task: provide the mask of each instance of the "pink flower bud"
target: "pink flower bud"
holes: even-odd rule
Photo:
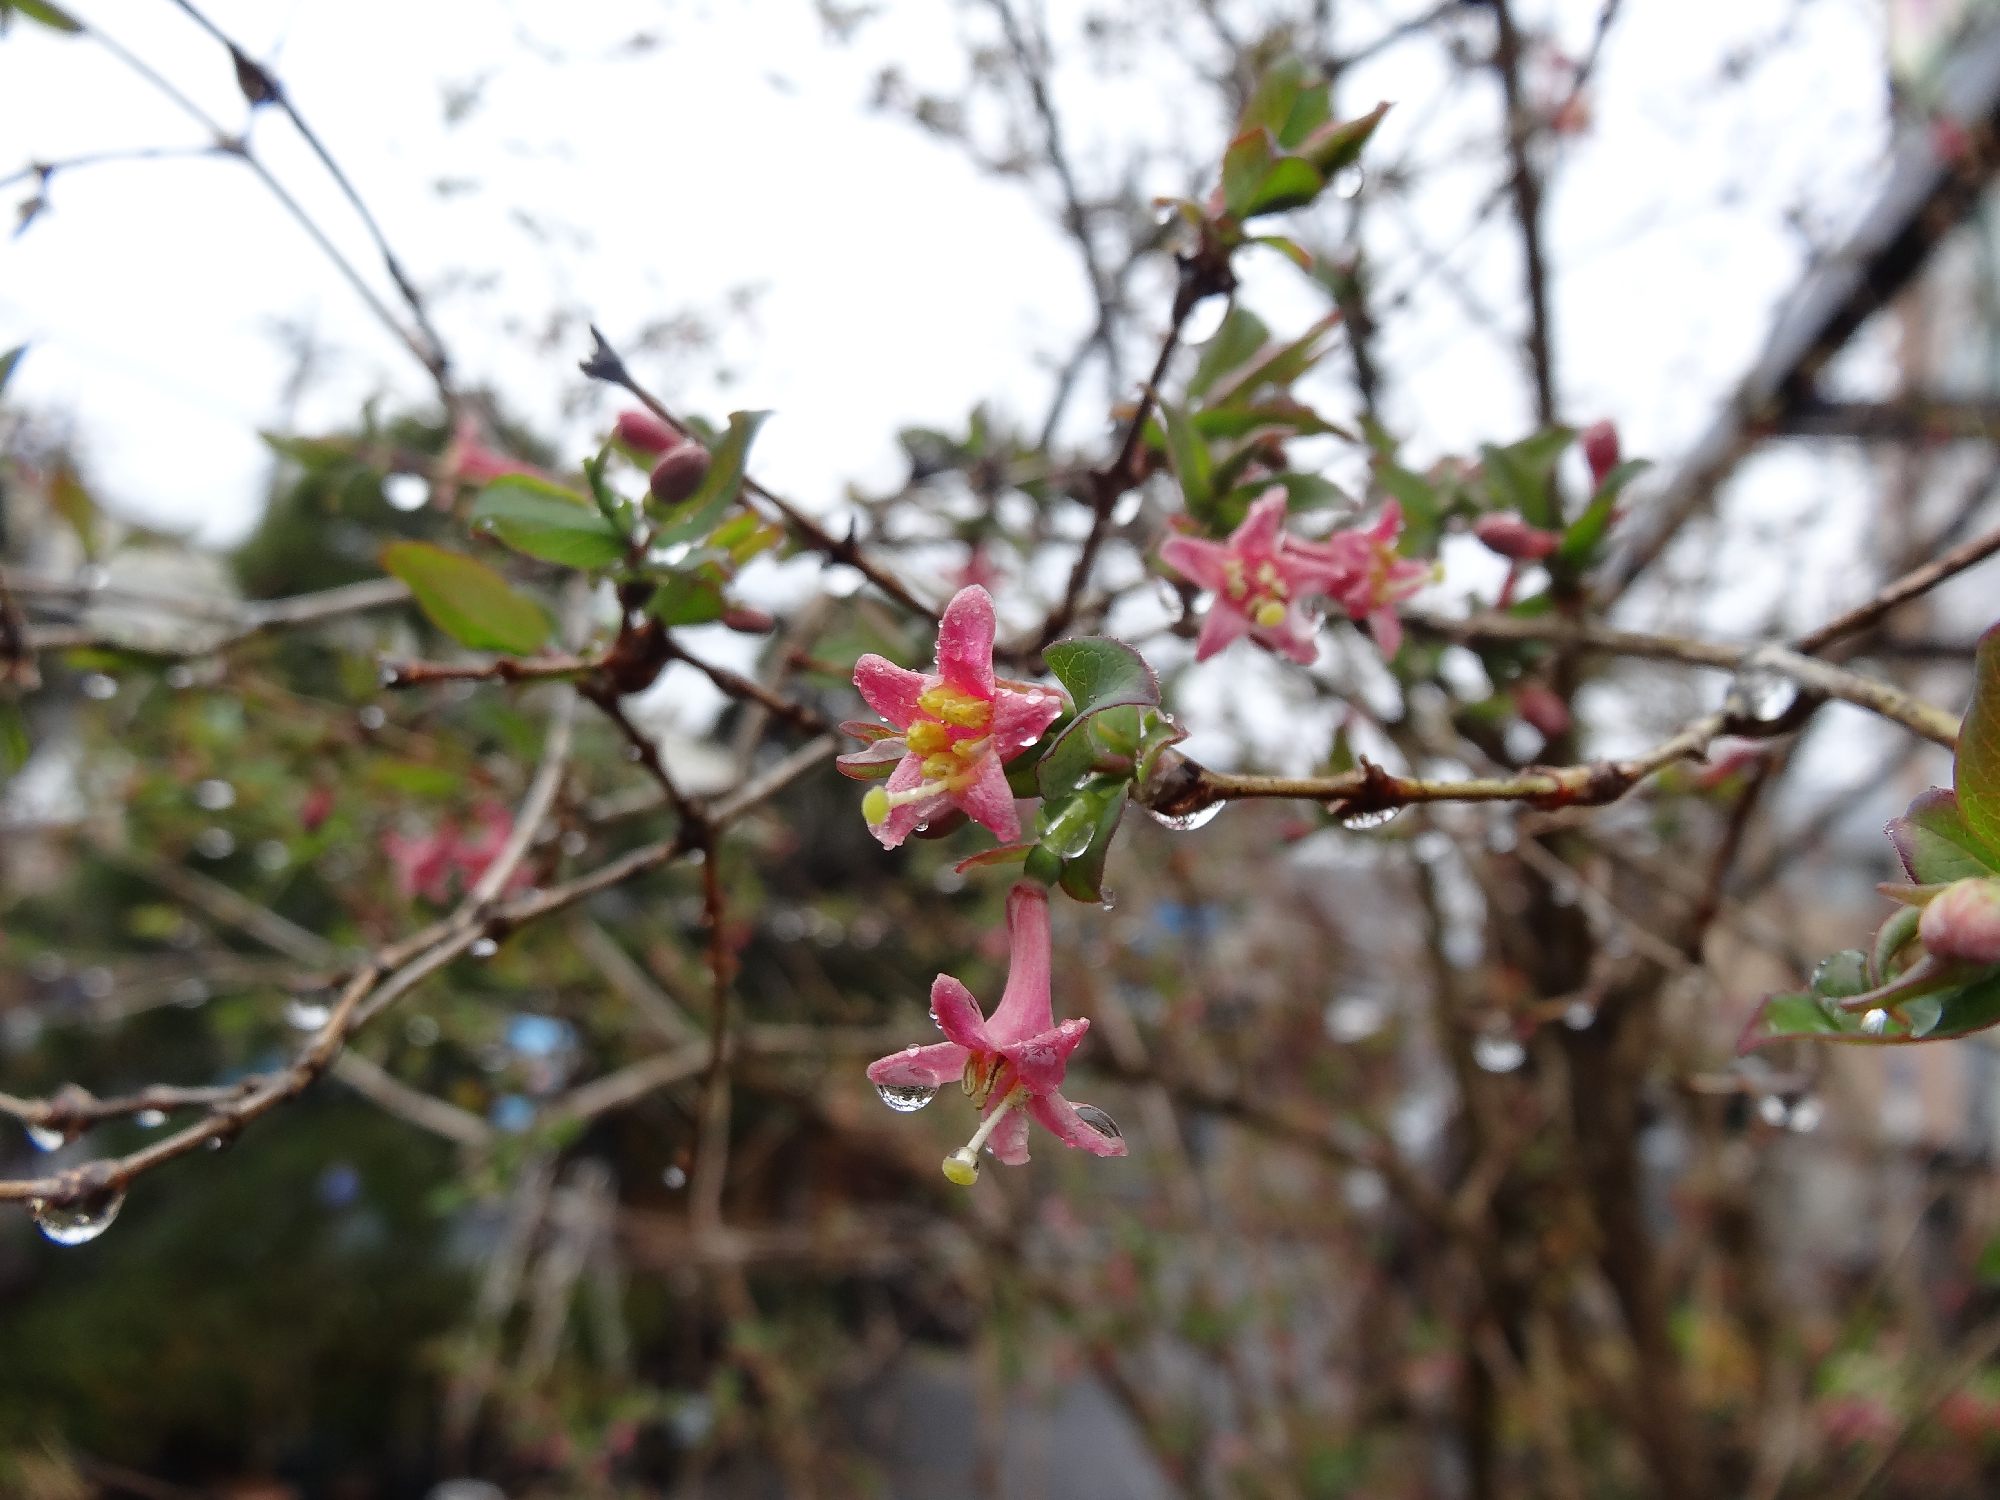
[[[760,634],[771,631],[775,624],[773,617],[764,611],[745,607],[735,607],[726,610],[720,617],[720,621],[725,627],[741,633]]]
[[[1510,691],[1520,717],[1546,738],[1553,739],[1567,732],[1571,726],[1571,716],[1562,699],[1554,692],[1539,682],[1528,681],[1515,684]]]
[[[1959,879],[1933,898],[1924,909],[1918,930],[1926,950],[1937,959],[1983,965],[2000,963],[2000,878]]]
[[[698,443],[688,442],[669,450],[651,471],[650,484],[652,494],[663,503],[671,505],[686,500],[700,488],[710,466],[710,455]]]
[[[316,786],[306,796],[300,814],[301,825],[307,833],[314,833],[323,825],[333,809],[334,803],[334,792],[330,787]]]
[[[1594,487],[1601,487],[1607,477],[1620,461],[1620,444],[1615,426],[1607,420],[1595,423],[1581,433],[1581,441],[1586,459],[1592,472]]]
[[[615,434],[618,439],[635,450],[653,454],[663,454],[681,445],[685,440],[673,427],[648,411],[629,410],[620,413],[616,421]]]
[[[1517,514],[1507,512],[1483,516],[1474,524],[1474,533],[1481,542],[1498,554],[1515,561],[1534,561],[1546,557],[1559,546],[1561,539],[1558,534],[1533,527]]]

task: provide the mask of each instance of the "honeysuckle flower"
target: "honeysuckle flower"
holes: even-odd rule
[[[1395,545],[1403,524],[1400,505],[1390,500],[1373,527],[1340,530],[1320,542],[1291,541],[1291,550],[1321,570],[1318,576],[1327,596],[1357,622],[1365,619],[1384,658],[1395,656],[1403,633],[1394,606],[1422,589],[1436,578],[1436,566],[1400,556]]]
[[[996,623],[992,600],[984,589],[973,585],[957,592],[942,615],[936,651],[936,671],[927,675],[905,669],[871,653],[857,661],[853,681],[867,703],[899,733],[877,741],[864,754],[878,760],[897,753],[899,762],[887,782],[864,796],[863,813],[884,848],[897,848],[916,828],[956,806],[1006,842],[1018,841],[1022,829],[1002,764],[1036,742],[1062,711],[1062,699],[1056,691],[995,678],[992,660]]]
[[[499,453],[486,446],[477,420],[468,416],[460,420],[440,462],[440,479],[448,494],[450,484],[461,481],[482,484],[508,475],[519,474],[547,478],[541,469]]]
[[[1306,605],[1311,596],[1324,591],[1325,565],[1301,554],[1303,544],[1283,530],[1288,495],[1276,486],[1250,505],[1244,520],[1223,543],[1185,535],[1172,535],[1161,544],[1160,558],[1214,597],[1197,643],[1196,660],[1208,660],[1244,635],[1305,665],[1315,660],[1317,617]]]
[[[504,848],[513,825],[510,813],[497,802],[487,802],[477,808],[477,824],[470,835],[449,822],[412,837],[391,829],[382,836],[381,845],[394,870],[397,889],[405,898],[417,894],[440,906],[450,899],[454,875],[462,890],[470,890]],[[525,868],[516,868],[506,888],[510,891],[526,886],[532,877]]]
[[[1029,1118],[1041,1123],[1067,1145],[1103,1157],[1125,1156],[1128,1147],[1109,1116],[1092,1106],[1074,1106],[1059,1093],[1068,1060],[1088,1031],[1088,1020],[1053,1021],[1051,991],[1051,943],[1048,898],[1041,886],[1022,882],[1009,893],[1007,910],[1010,956],[1006,987],[993,1015],[987,1018],[967,988],[951,975],[938,974],[932,989],[932,1013],[948,1040],[926,1046],[912,1046],[872,1063],[866,1073],[887,1102],[900,1109],[920,1108],[945,1084],[956,1081],[981,1107],[982,1123],[968,1144],[944,1159],[943,1172],[952,1181],[966,1186],[977,1180],[979,1149],[986,1146],[1003,1165],[1028,1162]]]

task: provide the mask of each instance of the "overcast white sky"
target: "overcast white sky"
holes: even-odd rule
[[[909,422],[952,424],[982,398],[1034,420],[1045,400],[1048,360],[1065,352],[1088,315],[1081,276],[1029,187],[980,175],[957,149],[866,106],[875,71],[892,60],[921,81],[958,78],[967,9],[935,0],[890,0],[849,46],[830,44],[808,0],[611,1],[561,9],[488,0],[212,0],[214,19],[277,69],[427,288],[465,378],[493,383],[529,418],[581,446],[604,407],[564,415],[588,318],[617,336],[692,310],[726,330],[718,347],[650,371],[698,407],[774,407],[759,470],[802,496],[832,501],[847,481],[894,479],[893,430]],[[1549,200],[1562,385],[1570,414],[1619,418],[1631,450],[1669,455],[1690,438],[1760,342],[1774,301],[1796,278],[1804,246],[1787,214],[1827,230],[1853,215],[1883,144],[1882,23],[1874,0],[1745,0],[1727,7],[1631,0],[1600,70],[1593,131],[1568,149]],[[203,160],[98,166],[57,175],[49,213],[0,249],[0,346],[32,343],[16,394],[76,418],[91,468],[113,504],[224,540],[250,524],[266,461],[254,432],[282,418],[280,322],[309,326],[330,358],[298,421],[335,422],[376,389],[422,396],[421,374],[240,164]],[[1519,325],[1517,277],[1505,234],[1465,240],[1459,228],[1495,178],[1483,149],[1495,101],[1476,88],[1449,92],[1434,46],[1395,48],[1347,82],[1344,103],[1396,99],[1381,160],[1410,148],[1426,172],[1407,221],[1453,260],[1456,293],[1407,250],[1397,215],[1380,220],[1384,285],[1419,287],[1385,339],[1396,422],[1424,454],[1521,434],[1529,417],[1506,332]],[[19,26],[0,47],[0,170],[105,149],[201,141],[201,130],[95,43]],[[76,0],[75,11],[145,58],[230,130],[246,118],[224,57],[168,0]],[[1081,145],[1161,129],[1195,150],[1214,149],[1223,121],[1188,115],[1141,55],[1137,75],[1106,81],[1081,60],[1058,79]],[[351,217],[275,114],[256,120],[255,147],[373,279],[382,281]],[[1528,0],[1572,51],[1585,45],[1597,0]],[[1249,289],[1267,315],[1308,311],[1283,267],[1270,267]],[[1349,4],[1347,34],[1363,41],[1412,6]],[[480,105],[454,126],[443,98],[470,87]],[[1742,84],[1723,80],[1736,56],[1753,59]],[[724,313],[741,290],[755,292],[745,318]],[[1078,7],[1055,5],[1059,37]]]

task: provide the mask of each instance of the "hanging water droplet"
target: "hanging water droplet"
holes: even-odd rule
[[[1193,831],[1204,826],[1220,814],[1225,804],[1217,802],[1183,816],[1172,816],[1147,808],[1149,814],[1158,824],[1175,831]]]
[[[157,1109],[145,1109],[137,1113],[133,1118],[136,1125],[144,1129],[155,1129],[165,1124],[168,1117],[164,1111]]]
[[[876,1089],[882,1101],[892,1109],[900,1113],[910,1113],[920,1110],[930,1103],[938,1091],[936,1087],[912,1085],[905,1086],[882,1084],[877,1084]]]
[[[1518,1069],[1525,1060],[1525,1049],[1517,1039],[1510,1035],[1480,1035],[1472,1043],[1473,1060],[1483,1070],[1494,1073],[1507,1073]]]
[[[1765,1095],[1758,1101],[1757,1112],[1760,1118],[1767,1124],[1774,1127],[1782,1127],[1787,1121],[1789,1111],[1783,1100],[1776,1095]]]
[[[294,999],[287,1002],[284,1009],[285,1022],[296,1031],[315,1032],[325,1025],[331,1014],[331,1008],[324,1004]]]
[[[82,689],[86,696],[96,701],[105,701],[115,696],[118,690],[117,679],[102,673],[91,673],[82,680]]]
[[[470,946],[468,951],[475,959],[486,959],[492,957],[498,950],[498,942],[492,938],[483,936],[474,941]]]
[[[1734,683],[1732,696],[1739,695],[1752,718],[1764,721],[1776,720],[1791,708],[1798,695],[1798,685],[1790,679],[1766,667],[1753,666],[1738,673]]]
[[[1861,1028],[1864,1033],[1870,1035],[1880,1035],[1885,1032],[1888,1020],[1887,1010],[1880,1008],[1874,1008],[1866,1012],[1862,1019]]]
[[[1390,808],[1352,814],[1341,819],[1342,826],[1351,831],[1363,831],[1377,828],[1387,825],[1400,815],[1401,809]]]
[[[1572,1001],[1565,1009],[1562,1019],[1565,1026],[1574,1031],[1588,1030],[1596,1018],[1596,1009],[1587,1001]]]
[[[1107,912],[1114,910],[1116,902],[1115,892],[1105,890],[1102,895],[1100,903],[1100,910]]]
[[[122,1191],[105,1191],[66,1205],[54,1205],[42,1200],[29,1200],[30,1211],[44,1236],[58,1245],[71,1246],[85,1244],[101,1235],[117,1217],[125,1196]]]
[[[664,1185],[671,1190],[677,1190],[685,1186],[687,1179],[687,1172],[680,1165],[670,1165],[662,1172],[662,1180]]]
[[[40,1123],[23,1121],[23,1129],[31,1142],[39,1151],[52,1152],[61,1148],[67,1143],[67,1137],[63,1131]]]
[[[1798,1133],[1812,1133],[1823,1120],[1825,1111],[1823,1101],[1811,1095],[1801,1099],[1791,1109],[1788,1124],[1791,1130]]]
[[[1070,859],[1082,854],[1089,846],[1096,831],[1097,819],[1091,806],[1082,800],[1075,800],[1053,815],[1043,817],[1041,843],[1050,853],[1061,859]]]
[[[378,673],[378,685],[383,688],[392,688],[398,685],[401,679],[400,670],[392,664],[384,663],[380,667]]]
[[[938,1016],[934,1001],[929,1007],[928,1011],[929,1017],[933,1024],[941,1030],[942,1024]],[[916,1050],[913,1046],[910,1051]]]
[[[1105,1110],[1089,1104],[1074,1105],[1076,1115],[1082,1122],[1100,1135],[1112,1139],[1123,1139],[1122,1131],[1116,1122]]]
[[[1366,170],[1358,165],[1352,165],[1336,173],[1332,186],[1336,195],[1343,199],[1355,199],[1362,191],[1366,182]]]

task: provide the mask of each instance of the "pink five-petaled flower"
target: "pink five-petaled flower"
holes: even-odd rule
[[[1068,1145],[1104,1157],[1124,1156],[1128,1150],[1113,1121],[1093,1106],[1074,1106],[1059,1093],[1068,1060],[1088,1030],[1088,1020],[1074,1019],[1056,1024],[1052,1015],[1050,917],[1046,892],[1025,882],[1011,889],[1007,907],[1010,953],[1008,977],[1001,1001],[989,1019],[962,982],[940,973],[932,988],[932,1012],[948,1040],[927,1046],[912,1046],[872,1063],[867,1075],[888,1102],[905,1109],[919,1107],[948,1082],[957,1081],[982,1106],[982,1122],[969,1144],[944,1159],[944,1175],[963,1186],[977,1181],[979,1148],[986,1145],[1003,1165],[1026,1163],[1030,1115]]]
[[[857,661],[853,681],[868,705],[898,730],[903,754],[885,786],[872,789],[863,800],[864,815],[885,848],[897,848],[917,827],[956,805],[1006,843],[1018,840],[1022,829],[1002,764],[1036,742],[1063,709],[1057,692],[995,679],[992,660],[996,623],[992,599],[982,587],[961,588],[949,603],[940,621],[935,673],[926,675],[901,668],[872,653]],[[898,742],[885,739],[870,749],[874,757]]]
[[[1400,556],[1396,545],[1403,523],[1399,504],[1391,500],[1373,526],[1337,531],[1320,542],[1293,541],[1292,550],[1320,568],[1321,587],[1356,623],[1365,619],[1383,658],[1393,658],[1400,645],[1402,628],[1394,606],[1420,591],[1437,577],[1436,566]]]
[[[1244,635],[1303,664],[1316,658],[1316,618],[1306,607],[1307,598],[1325,591],[1326,565],[1303,554],[1304,545],[1283,530],[1288,495],[1275,486],[1250,505],[1244,520],[1224,543],[1178,534],[1161,543],[1160,558],[1214,597],[1196,647],[1197,660],[1208,660]]]

